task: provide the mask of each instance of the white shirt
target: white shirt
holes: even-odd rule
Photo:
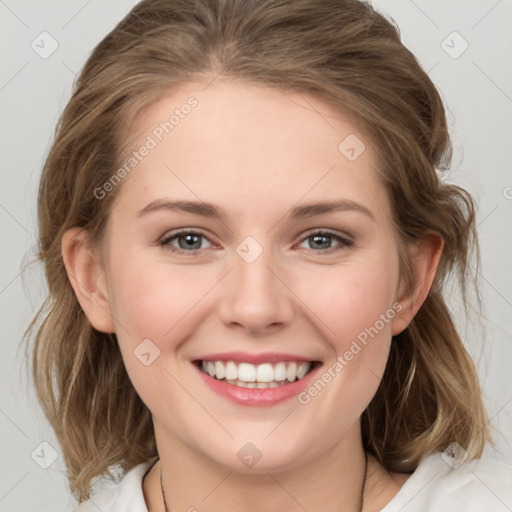
[[[417,468],[390,502],[380,512],[512,512],[512,466],[489,458],[484,458],[466,462],[456,467],[452,467],[442,458],[442,453],[438,452],[423,458]],[[129,470],[119,483],[101,491],[96,495],[76,508],[76,512],[148,512],[143,495],[142,481],[146,473],[156,461],[157,456]]]

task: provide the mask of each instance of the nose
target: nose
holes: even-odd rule
[[[254,336],[277,330],[289,324],[294,314],[293,293],[287,285],[284,273],[265,251],[254,261],[249,263],[236,256],[234,267],[224,281],[218,311],[222,322],[229,327],[241,329]]]

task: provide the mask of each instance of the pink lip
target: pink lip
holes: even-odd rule
[[[222,396],[240,405],[255,406],[273,406],[293,396],[297,395],[306,388],[315,377],[321,365],[314,368],[305,377],[300,380],[274,388],[259,389],[257,388],[242,388],[214,378],[205,373],[195,364],[193,364],[203,380],[208,385],[210,389]],[[294,355],[290,360],[296,360]]]
[[[292,354],[282,353],[270,353],[252,354],[245,352],[237,351],[235,352],[226,352],[206,355],[195,359],[196,361],[200,360],[209,361],[224,361],[245,362],[253,364],[274,363],[282,361],[300,361],[309,362],[315,360],[313,359]]]

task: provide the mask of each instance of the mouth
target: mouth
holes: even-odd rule
[[[320,361],[281,361],[270,363],[254,364],[247,362],[239,362],[224,360],[196,360],[192,362],[205,374],[214,379],[240,388],[259,389],[275,388],[289,385],[303,379],[315,369],[322,364]]]

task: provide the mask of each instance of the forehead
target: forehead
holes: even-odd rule
[[[375,154],[368,140],[345,116],[318,97],[227,80],[220,77],[209,85],[194,83],[183,84],[138,114],[131,125],[128,148],[120,164],[130,169],[123,183],[122,195],[129,204],[140,206],[160,196],[214,202],[230,205],[234,214],[254,213],[264,205],[287,207],[303,200],[347,198],[373,204],[373,207],[389,209],[382,184],[377,180]]]

